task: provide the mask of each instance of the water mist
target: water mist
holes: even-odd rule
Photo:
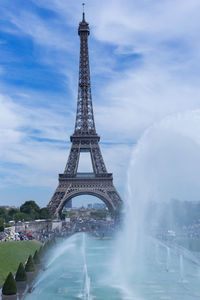
[[[79,233],[58,244],[57,248],[50,253],[47,263],[48,268],[43,272],[38,277],[32,294],[26,296],[26,300],[56,300],[60,299],[109,300],[193,300],[200,298],[199,280],[200,268],[200,262],[191,252],[170,242],[162,241],[156,238],[154,229],[164,225],[169,229],[173,229],[175,224],[173,215],[170,211],[170,199],[175,198],[182,200],[199,200],[200,190],[199,180],[200,176],[200,112],[196,111],[170,117],[149,128],[142,137],[133,151],[128,173],[128,184],[124,210],[124,224],[116,240],[102,240],[91,238],[86,233]]]
[[[124,217],[124,225],[116,244],[116,249],[115,257],[113,261],[111,280],[115,286],[122,290],[125,296],[131,299],[138,299],[139,295],[142,294],[138,282],[149,281],[153,276],[153,272],[159,272],[157,265],[161,267],[160,272],[164,272],[168,273],[172,262],[172,251],[168,246],[162,247],[153,245],[153,229],[159,227],[165,220],[169,230],[173,228],[175,223],[169,204],[172,198],[177,198],[183,200],[199,200],[200,190],[200,186],[197,181],[200,176],[200,137],[199,133],[200,123],[200,111],[194,111],[169,117],[154,125],[146,131],[137,144],[133,151],[128,174],[128,179],[127,196],[125,200]],[[175,257],[179,275],[177,281],[183,276],[184,255]],[[162,258],[163,263],[158,264],[158,256]],[[151,203],[157,203],[152,209],[150,214]],[[153,282],[156,286],[156,275]],[[133,288],[135,283],[138,288]],[[173,255],[177,256],[174,251]]]

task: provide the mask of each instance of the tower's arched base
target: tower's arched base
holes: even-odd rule
[[[80,195],[92,195],[97,197],[105,203],[112,215],[115,215],[119,210],[122,204],[122,201],[113,184],[112,179],[112,175],[107,173],[107,177],[99,177],[95,176],[90,178],[88,174],[85,178],[82,175],[81,178],[75,177],[70,177],[66,174],[59,174],[59,184],[51,200],[48,205],[48,207],[51,213],[55,218],[59,218],[59,216],[63,208],[66,204],[69,201],[73,198]]]

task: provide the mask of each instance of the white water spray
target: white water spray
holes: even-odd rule
[[[171,252],[169,247],[167,247],[167,258],[166,269],[168,272],[170,268],[171,256]]]
[[[57,258],[62,255],[69,250],[70,250],[75,247],[75,244],[73,242],[70,244],[63,245],[63,246],[61,249],[60,247],[55,250],[57,251],[55,251],[53,256],[49,262],[48,261],[47,268],[50,267]]]
[[[184,281],[184,271],[183,260],[183,256],[181,253],[179,258],[180,268],[180,275],[181,281]]]
[[[153,252],[152,242],[145,234],[151,234],[154,228],[159,228],[159,224],[167,218],[165,211],[165,204],[176,195],[182,199],[186,197],[185,189],[195,198],[199,193],[199,186],[194,182],[199,177],[194,176],[194,181],[188,181],[189,173],[195,170],[195,174],[200,172],[196,167],[197,162],[200,160],[198,139],[199,135],[196,136],[193,131],[193,127],[189,130],[187,124],[189,118],[194,124],[194,112],[189,112],[182,115],[176,115],[169,117],[154,125],[146,131],[134,149],[128,173],[128,181],[127,194],[125,204],[125,218],[123,230],[119,235],[119,239],[116,246],[117,251],[115,259],[113,263],[113,282],[124,288],[132,293],[134,300],[135,291],[130,278],[144,277],[145,273],[150,276],[147,259],[148,256],[155,255],[155,247]],[[164,248],[167,250],[167,256],[164,263],[167,270],[169,270],[171,262],[171,254],[169,246]],[[161,205],[157,210],[157,206],[152,208],[152,215],[149,215],[149,209],[152,203],[157,203]],[[180,257],[180,271],[183,278],[183,262]],[[161,258],[163,249],[157,247],[156,251],[161,252]],[[169,217],[167,221],[174,222]],[[158,253],[156,253],[156,259],[158,262]],[[186,157],[190,158],[188,163]],[[199,116],[200,112],[195,113]],[[185,149],[184,154],[182,149]]]
[[[45,266],[47,270],[43,273],[41,275],[37,280],[34,285],[34,288],[41,284],[42,281],[45,280],[46,276],[47,276],[46,272],[48,272],[48,274],[54,273],[55,271],[55,265],[53,269],[52,267],[53,263],[60,257],[64,254],[73,249],[76,245],[77,236],[75,235],[73,236],[61,243],[60,242],[58,246],[54,246],[52,250],[51,248],[50,255],[50,257],[48,261],[47,262],[46,266]]]
[[[92,300],[92,298],[90,294],[90,278],[88,274],[88,271],[86,259],[86,252],[85,237],[85,233],[83,233],[82,246],[83,265],[83,286],[81,295],[83,300]]]

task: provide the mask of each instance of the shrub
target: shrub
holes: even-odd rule
[[[25,271],[28,272],[34,272],[35,270],[35,266],[32,256],[30,255],[28,259],[27,263],[25,267]]]
[[[18,281],[26,281],[27,279],[27,277],[26,272],[22,263],[20,263],[18,269],[16,273],[15,280]]]
[[[41,246],[38,253],[40,259],[42,259],[44,257],[45,251],[44,246]]]
[[[15,295],[17,292],[16,282],[11,272],[10,272],[7,277],[3,286],[2,290],[2,294],[5,295]]]
[[[40,264],[40,260],[39,255],[37,250],[36,250],[34,255],[33,258],[35,264]]]

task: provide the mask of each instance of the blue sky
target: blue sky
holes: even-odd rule
[[[166,134],[167,145],[162,149],[162,158],[172,164],[171,157],[182,148],[182,160],[176,167],[182,175],[183,169],[180,167],[190,155],[196,158],[190,163],[196,167],[199,158],[190,154],[192,150],[185,146],[190,138],[199,148],[200,119],[199,115],[200,103],[200,42],[199,38],[200,26],[200,2],[196,0],[164,0],[160,1],[150,0],[115,0],[107,1],[87,0],[86,5],[86,18],[90,25],[91,33],[89,41],[93,101],[97,131],[101,136],[101,147],[108,170],[114,173],[114,182],[123,197],[126,193],[127,181],[127,173],[132,155],[138,150],[145,156],[138,159],[135,177],[144,179],[147,174],[151,174],[152,165],[157,168],[156,173],[161,174],[163,170],[162,163],[149,165],[149,160],[158,158],[160,150],[150,145],[159,131],[159,135],[156,141],[165,142],[162,138]],[[0,205],[18,205],[26,200],[34,199],[42,206],[47,204],[57,185],[57,174],[64,170],[70,145],[69,138],[74,129],[77,93],[79,49],[78,24],[81,18],[82,1],[46,0],[41,1],[33,0],[1,0],[0,15]],[[197,200],[200,187],[195,180],[175,184],[172,193],[166,193],[168,197],[190,198]],[[150,185],[161,186],[158,175]],[[171,138],[175,133],[179,136],[184,136],[187,140]],[[181,184],[188,185],[187,191],[182,192]],[[178,139],[182,147],[173,147]],[[197,168],[192,168],[195,173],[195,178],[199,176]],[[166,133],[166,127],[162,123],[167,124],[167,130],[174,133]],[[137,186],[146,184],[142,180]],[[173,173],[173,168],[169,169],[169,174]],[[148,149],[142,152],[139,147]],[[183,171],[187,174],[187,168]],[[176,179],[180,177],[178,172]]]

